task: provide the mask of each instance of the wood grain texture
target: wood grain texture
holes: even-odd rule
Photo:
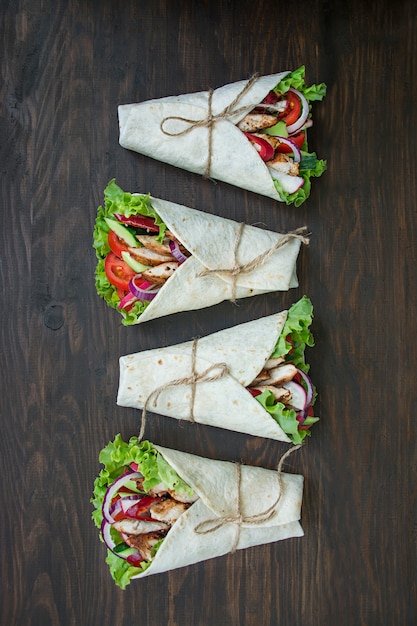
[[[1,599],[0,623],[9,626],[132,626],[139,623],[151,626],[276,626],[371,626],[414,625],[417,619],[416,558],[416,407],[416,204],[415,129],[417,125],[417,21],[414,3],[309,0],[290,4],[269,1],[105,0],[1,0],[0,9],[1,294],[1,454],[3,477],[0,486]],[[126,438],[138,432],[140,412],[116,406],[119,355],[175,343],[282,310],[306,292],[315,304],[315,349],[308,353],[319,394],[318,409],[321,419],[307,445],[285,468],[305,475],[303,510],[304,538],[254,548],[131,584],[124,593],[114,586],[105,564],[105,552],[92,523],[90,499],[100,450],[119,431]],[[267,295],[153,321],[136,328],[123,328],[117,315],[96,296],[93,277],[95,262],[91,231],[106,182],[114,177],[125,190],[139,191],[249,223],[262,222],[268,229],[287,230],[306,224],[312,233],[310,246],[302,250],[299,261],[300,287],[288,293]],[[118,143],[117,104],[220,86],[252,75],[296,68],[304,63],[309,82],[327,82],[329,95],[316,108],[310,143],[329,164],[325,176],[314,181],[310,199],[298,210],[121,149]],[[273,468],[286,447],[266,440],[155,416],[148,420],[146,436],[157,443],[214,458],[230,459]]]

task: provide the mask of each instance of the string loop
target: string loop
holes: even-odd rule
[[[239,542],[241,527],[243,524],[251,526],[260,525],[274,516],[276,507],[282,495],[282,467],[285,461],[292,453],[301,448],[303,444],[299,444],[291,447],[281,458],[277,467],[278,494],[273,504],[263,511],[259,513],[248,516],[244,516],[241,511],[241,495],[242,467],[240,463],[235,463],[236,473],[236,510],[233,515],[221,516],[216,517],[200,522],[193,530],[198,534],[207,534],[215,531],[227,524],[231,523],[235,525],[236,532],[233,544],[230,553],[235,553]]]
[[[189,421],[194,422],[194,409],[196,389],[197,383],[202,382],[212,382],[218,380],[227,374],[228,368],[227,363],[216,363],[210,366],[200,373],[196,372],[196,360],[198,339],[194,339],[192,344],[191,361],[191,375],[170,381],[153,390],[149,395],[145,402],[142,412],[141,423],[139,435],[139,441],[142,440],[146,425],[146,417],[149,404],[153,400],[153,406],[156,407],[158,399],[161,393],[166,389],[173,386],[186,385],[191,385],[191,393]]]
[[[243,88],[237,95],[232,102],[228,105],[219,113],[213,115],[212,108],[212,101],[214,90],[210,89],[208,92],[208,108],[206,117],[200,120],[195,120],[178,116],[170,116],[166,117],[161,121],[160,126],[161,132],[168,136],[175,137],[186,135],[196,128],[205,127],[208,129],[208,151],[207,162],[204,174],[204,178],[210,176],[212,156],[212,136],[214,124],[219,120],[226,119],[233,115],[240,115],[257,104],[247,105],[243,107],[235,108],[245,94],[249,91],[252,86],[259,78],[259,73],[254,73]],[[188,125],[180,131],[170,132],[164,127],[169,120],[179,121]]]
[[[199,273],[198,276],[204,276],[212,273],[225,275],[231,278],[232,284],[231,301],[236,302],[237,283],[237,279],[239,275],[252,272],[262,266],[271,255],[286,244],[293,239],[298,239],[307,246],[309,243],[309,239],[307,235],[307,230],[305,226],[289,232],[285,234],[271,247],[250,261],[241,265],[238,261],[238,252],[242,237],[243,231],[245,224],[240,222],[236,237],[233,250],[234,262],[234,266],[230,268],[220,268],[206,269]]]

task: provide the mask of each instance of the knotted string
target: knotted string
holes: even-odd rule
[[[153,399],[153,406],[156,407],[158,399],[161,393],[166,389],[173,386],[186,385],[191,385],[190,413],[189,417],[189,421],[194,422],[194,408],[197,382],[212,382],[218,380],[228,373],[228,367],[226,363],[216,363],[210,366],[199,374],[196,370],[196,359],[198,339],[194,339],[192,344],[191,361],[191,372],[190,376],[172,380],[155,389],[150,393],[145,402],[142,413],[140,430],[139,435],[139,441],[142,440],[146,425],[146,416],[149,404]]]
[[[287,457],[302,446],[301,443],[290,448],[281,458],[277,467],[278,489],[278,494],[274,503],[265,510],[259,513],[247,516],[244,516],[241,511],[241,495],[242,467],[240,463],[235,463],[236,475],[236,501],[237,505],[235,515],[221,516],[202,521],[194,528],[194,532],[198,534],[207,534],[215,531],[227,524],[231,523],[235,525],[236,532],[233,544],[230,553],[235,553],[239,542],[241,528],[242,524],[253,526],[260,525],[273,517],[276,512],[275,509],[282,495],[282,467]]]
[[[232,281],[232,289],[231,298],[232,302],[236,302],[237,280],[238,276],[242,274],[249,273],[260,267],[272,254],[285,245],[292,239],[298,239],[308,246],[309,240],[306,227],[302,227],[289,232],[284,235],[271,247],[247,263],[241,265],[238,261],[238,253],[245,224],[240,222],[236,237],[233,250],[234,266],[231,268],[216,268],[203,270],[198,276],[204,276],[213,273],[226,275],[230,277]]]
[[[213,115],[212,108],[212,101],[214,90],[210,89],[208,92],[208,107],[207,116],[200,120],[195,120],[186,118],[179,116],[169,116],[164,118],[160,124],[160,129],[163,134],[170,136],[182,136],[199,127],[204,127],[208,128],[208,151],[207,162],[204,174],[205,178],[210,176],[212,156],[212,136],[214,124],[219,120],[228,118],[228,117],[241,114],[257,105],[258,104],[248,105],[235,109],[236,106],[253,85],[259,79],[259,74],[255,73],[248,81],[243,88],[237,95],[231,103],[224,108],[221,112]],[[171,132],[167,131],[163,126],[170,120],[174,120],[183,122],[189,125],[181,131]]]

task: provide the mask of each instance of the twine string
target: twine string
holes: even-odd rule
[[[213,382],[221,378],[226,375],[228,371],[228,367],[226,363],[216,363],[209,366],[202,373],[197,373],[196,368],[196,360],[198,339],[193,340],[191,355],[191,373],[189,376],[172,380],[153,390],[146,399],[142,412],[139,436],[139,442],[143,437],[146,425],[146,418],[149,405],[152,401],[155,408],[159,397],[162,392],[170,387],[184,385],[191,385],[191,392],[189,421],[194,422],[194,408],[197,383],[202,382]]]
[[[204,276],[213,273],[228,276],[232,281],[231,285],[232,289],[230,298],[232,302],[236,302],[237,283],[237,279],[239,275],[252,272],[262,266],[272,255],[272,254],[285,245],[292,239],[298,239],[307,246],[309,242],[307,234],[307,230],[305,226],[289,232],[285,234],[270,248],[248,262],[244,264],[239,264],[238,259],[238,252],[242,237],[245,224],[240,222],[239,227],[237,232],[233,250],[234,266],[230,268],[215,268],[211,269],[207,268],[198,274],[198,276]]]
[[[160,126],[161,132],[168,136],[175,137],[186,135],[196,128],[205,127],[208,129],[208,150],[207,161],[204,176],[209,177],[211,172],[212,152],[212,137],[214,124],[219,120],[226,119],[233,115],[240,115],[257,104],[248,105],[237,108],[235,107],[258,79],[260,74],[254,73],[231,103],[224,108],[221,112],[213,115],[212,106],[212,101],[214,90],[210,89],[208,92],[208,108],[206,117],[200,120],[196,120],[178,116],[170,116],[166,117],[161,121]],[[169,120],[180,121],[189,125],[180,131],[170,132],[163,127]]]
[[[241,528],[242,524],[253,526],[260,525],[274,516],[276,507],[280,500],[283,492],[282,479],[282,467],[287,458],[294,452],[303,446],[299,444],[292,447],[283,454],[277,467],[278,494],[274,502],[266,509],[262,512],[247,516],[243,515],[241,509],[241,497],[242,467],[240,463],[235,463],[236,473],[236,511],[234,515],[220,516],[202,521],[194,529],[195,534],[208,534],[215,531],[224,526],[231,523],[235,525],[235,537],[231,548],[230,553],[235,553],[239,542]]]

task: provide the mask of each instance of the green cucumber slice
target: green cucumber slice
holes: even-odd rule
[[[136,260],[129,252],[123,251],[122,252],[122,257],[126,264],[137,273],[141,273],[146,270],[149,269],[150,266],[145,265]]]
[[[133,234],[130,231],[127,227],[113,219],[105,218],[105,221],[109,228],[121,239],[130,247],[139,247],[140,244]]]

